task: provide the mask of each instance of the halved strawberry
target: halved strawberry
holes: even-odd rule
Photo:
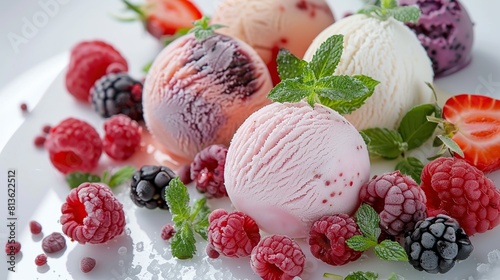
[[[146,29],[150,34],[159,39],[168,36],[174,35],[178,30],[193,27],[193,21],[201,18],[202,14],[195,4],[188,0],[146,0],[143,5],[136,5],[131,3],[127,0],[123,0],[127,7],[129,9],[135,12],[139,15],[139,19],[143,21]]]
[[[487,96],[471,94],[461,94],[450,98],[446,102],[443,108],[443,118],[451,124],[445,126],[446,133],[451,135],[452,139],[460,146],[464,153],[464,159],[484,172],[489,172],[495,170],[500,169],[500,101]]]

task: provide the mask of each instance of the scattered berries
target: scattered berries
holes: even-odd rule
[[[61,208],[62,214],[60,221],[62,225],[63,232],[72,239],[82,244],[89,243],[97,244],[106,242],[123,232],[125,224],[125,219],[123,206],[114,195],[109,187],[101,183],[84,183],[74,189],[72,189]]]
[[[65,174],[76,171],[85,172],[89,172],[96,168],[100,157],[102,153],[102,142],[98,133],[91,125],[84,121],[73,118],[67,118],[51,129],[50,133],[46,138],[45,147],[49,153],[50,159],[55,168]]]
[[[177,172],[182,183],[186,185],[192,182],[192,180],[190,176],[191,168],[189,164],[185,165],[183,165]]]
[[[137,206],[152,209],[158,208],[167,210],[168,208],[164,195],[165,189],[169,184],[172,179],[176,177],[176,175],[170,168],[163,166],[157,166],[147,165],[142,167],[134,173],[131,182],[131,189],[130,196],[132,200]]]
[[[421,177],[422,179],[421,186],[427,196],[427,213],[430,217],[439,214],[444,214],[455,218],[469,236],[492,229],[500,223],[500,191],[496,188],[491,180],[484,175],[481,171],[464,160],[456,158],[445,158],[441,157],[425,165]]]
[[[338,215],[325,216],[314,222],[309,233],[309,237],[308,242],[310,246],[311,253],[317,258],[328,264],[336,266],[342,265],[358,259],[362,256],[362,251],[356,251],[347,246],[346,241],[354,235],[362,235],[360,230],[354,219],[345,214],[336,214]]]
[[[32,234],[37,234],[41,233],[42,229],[42,228],[41,224],[36,221],[33,220],[29,222],[29,224],[30,230]]]
[[[19,253],[21,250],[21,243],[20,243],[17,241],[10,242],[13,240],[9,240],[6,244],[5,246],[5,250],[6,254],[11,255]]]
[[[104,124],[104,129],[105,135],[103,141],[103,148],[106,154],[113,159],[122,161],[131,157],[140,147],[142,129],[137,122],[129,118],[128,116],[119,114],[121,115],[116,115],[108,119]]]
[[[45,253],[54,253],[58,252],[62,250],[66,247],[66,240],[63,235],[57,232],[55,232],[43,238],[42,243],[42,248]]]
[[[112,46],[104,41],[87,41],[81,42],[74,47],[71,51],[69,64],[65,79],[66,87],[70,94],[79,100],[85,102],[89,102],[89,97],[90,91],[96,81],[103,76],[111,71],[116,72],[116,70],[120,65],[123,72],[128,71],[128,66],[126,61],[118,51]]]
[[[361,201],[366,203],[373,207],[380,217],[380,227],[388,234],[392,236],[402,235],[409,230],[411,230],[416,222],[426,218],[426,194],[411,177],[400,173],[398,170],[390,173],[385,173],[379,176],[374,177],[360,189],[360,197]]]
[[[124,114],[134,120],[139,121],[143,119],[142,98],[142,93],[143,87],[142,83],[133,79],[126,73],[110,73],[97,80],[91,90],[91,100],[93,109],[102,117],[107,118],[119,114]]]
[[[28,112],[28,107],[26,103],[21,103],[20,106],[21,111],[24,113]]]
[[[253,249],[260,240],[260,235],[258,226],[252,218],[241,212],[233,212],[228,214],[224,209],[217,209],[211,213],[209,217],[208,240],[210,246],[219,253],[225,256],[234,258],[243,257],[250,255]]]
[[[439,215],[436,217],[430,217],[422,221],[417,222],[413,231],[407,233],[405,239],[405,250],[409,258],[409,262],[419,271],[423,270],[430,273],[446,273],[453,267],[458,260],[464,260],[473,252],[473,247],[468,237],[459,225],[457,221],[445,215]]]
[[[47,262],[47,256],[44,254],[40,254],[36,256],[35,260],[35,264],[38,266],[42,266],[46,264]]]
[[[224,169],[227,153],[227,148],[222,145],[211,145],[199,152],[195,157],[191,165],[191,179],[195,182],[196,188],[208,198],[218,198],[227,196],[227,192],[224,183]]]
[[[38,148],[43,148],[46,140],[46,137],[44,136],[39,135],[34,138],[34,145]]]
[[[291,280],[296,276],[300,276],[304,270],[305,260],[305,256],[300,247],[294,240],[286,236],[280,235],[271,235],[263,238],[252,251],[250,263],[253,271],[264,279],[272,279]]]
[[[45,134],[49,134],[52,127],[49,125],[44,125],[42,128],[42,132]]]
[[[172,238],[176,232],[172,224],[167,224],[163,226],[161,230],[161,238],[164,240],[168,240]]]
[[[83,259],[82,257],[80,264],[80,268],[83,273],[87,273],[93,270],[96,265],[96,261],[94,258],[88,257],[84,257]]]

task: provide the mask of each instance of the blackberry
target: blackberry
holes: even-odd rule
[[[459,225],[457,221],[445,215],[438,215],[435,217],[430,217],[424,220],[417,222],[413,231],[407,232],[405,238],[405,249],[408,255],[410,264],[416,269],[420,271],[424,270],[429,273],[446,273],[453,267],[458,260],[464,260],[473,252],[473,247],[467,235]]]
[[[164,194],[165,189],[169,184],[172,179],[176,177],[176,175],[170,168],[163,166],[158,166],[146,165],[134,173],[131,182],[131,189],[130,196],[132,200],[137,206],[152,209],[158,208],[168,210],[168,206],[165,201]]]
[[[142,98],[142,83],[133,79],[126,73],[120,72],[122,73],[111,73],[104,76],[97,80],[91,90],[91,98],[92,106],[97,113],[103,117],[107,118],[119,114],[124,114],[134,120],[139,121],[143,119]]]

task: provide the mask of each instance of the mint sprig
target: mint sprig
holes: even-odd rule
[[[390,261],[407,261],[408,257],[403,247],[399,243],[389,240],[384,240],[379,243],[378,241],[381,231],[379,226],[380,218],[378,214],[372,207],[367,204],[362,204],[358,209],[355,215],[357,223],[363,235],[355,235],[346,241],[347,245],[352,249],[358,251],[365,251],[371,248],[374,248],[374,252],[380,259]]]
[[[377,280],[379,279],[379,275],[377,273],[371,272],[356,271],[349,274],[345,277],[345,278],[339,275],[330,273],[325,273],[323,274],[323,278],[333,279],[338,280]],[[392,273],[387,280],[394,280],[403,279],[403,278],[394,273]]]
[[[219,28],[227,27],[226,26],[219,24],[213,24],[211,25],[209,24],[210,18],[206,16],[203,16],[202,18],[193,22],[194,27],[189,30],[188,33],[193,33],[196,39],[200,40],[201,41],[209,37],[214,33],[216,29],[221,29]]]
[[[208,221],[208,217],[211,211],[206,205],[206,198],[195,201],[191,207],[190,204],[190,198],[187,189],[177,176],[170,181],[169,185],[165,190],[165,199],[169,207],[176,232],[172,239],[171,246],[173,256],[182,259],[191,259],[196,251],[196,245],[195,232],[199,234],[202,238],[207,239]]]
[[[131,179],[133,174],[137,170],[131,166],[126,166],[119,169],[115,172],[111,174],[108,170],[105,170],[101,176],[89,173],[77,172],[70,173],[66,175],[65,179],[71,189],[78,187],[80,184],[88,182],[101,182],[107,184],[110,188],[114,188],[122,184],[126,181]]]
[[[420,9],[416,6],[398,6],[397,0],[380,0],[382,1],[377,1],[373,4],[369,4],[358,11],[359,14],[364,14],[373,17],[377,18],[384,21],[392,17],[397,20],[402,22],[417,23],[421,15]]]
[[[310,63],[296,57],[287,50],[280,50],[277,57],[278,69],[281,81],[276,87],[271,90],[268,97],[275,102],[297,102],[305,99],[313,108],[315,103],[320,103],[342,114],[348,114],[362,106],[367,98],[373,94],[375,86],[380,83],[369,77],[362,75],[353,76],[337,75],[333,75],[340,61],[343,49],[343,35],[334,35],[323,42],[314,55]]]

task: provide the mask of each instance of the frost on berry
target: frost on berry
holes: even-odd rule
[[[229,257],[244,257],[250,255],[252,250],[260,240],[260,235],[258,226],[252,218],[241,212],[233,212],[228,214],[225,210],[219,209],[213,211],[209,217],[210,224],[208,230],[208,242],[213,249],[223,255]]]
[[[331,265],[343,265],[349,262],[354,261],[360,258],[362,254],[362,251],[356,251],[352,249],[347,245],[346,241],[354,235],[362,235],[354,219],[345,214],[336,214],[338,215],[325,216],[314,222],[309,233],[309,238],[308,242],[310,246],[311,253],[317,258]]]
[[[44,254],[40,254],[36,256],[35,260],[35,264],[38,266],[42,266],[46,264],[47,262],[47,256]]]
[[[265,236],[252,251],[250,263],[252,270],[264,279],[282,279],[291,280],[296,276],[300,276],[304,270],[305,260],[305,256],[300,247],[296,242],[287,236],[279,235]]]
[[[172,224],[167,224],[163,226],[161,230],[161,237],[163,240],[167,240],[171,239],[174,235],[176,231],[175,230]]]
[[[88,257],[84,257],[83,259],[82,257],[80,264],[80,268],[83,273],[87,273],[93,270],[96,265],[96,261],[94,258]]]
[[[125,115],[120,114],[110,117],[104,124],[105,135],[103,139],[103,148],[106,154],[113,159],[122,161],[131,157],[140,147],[142,129],[137,122]]]
[[[56,232],[53,233],[43,238],[42,243],[42,248],[45,253],[54,253],[58,252],[62,250],[66,247],[66,241],[64,237],[60,233]]]
[[[17,242],[19,241],[15,241],[11,242],[10,240],[6,242],[5,246],[5,250],[6,254],[10,255],[19,253],[21,250],[21,243]]]
[[[103,184],[97,183],[84,183],[72,190],[69,194],[61,208],[62,214],[60,221],[63,227],[63,232],[73,240],[75,240],[82,244],[89,243],[97,244],[106,242],[123,232],[125,224],[125,219],[123,206],[114,195],[109,187]]]
[[[380,226],[388,235],[395,236],[402,235],[409,230],[411,230],[417,221],[422,220],[426,218],[426,195],[424,192],[412,178],[397,171],[386,173],[376,176],[361,188],[360,193],[360,199],[374,208],[380,217]]]
[[[208,198],[218,198],[227,196],[227,192],[224,183],[224,169],[227,153],[227,148],[222,145],[211,145],[199,152],[195,157],[191,165],[191,179],[195,182],[196,188]]]

